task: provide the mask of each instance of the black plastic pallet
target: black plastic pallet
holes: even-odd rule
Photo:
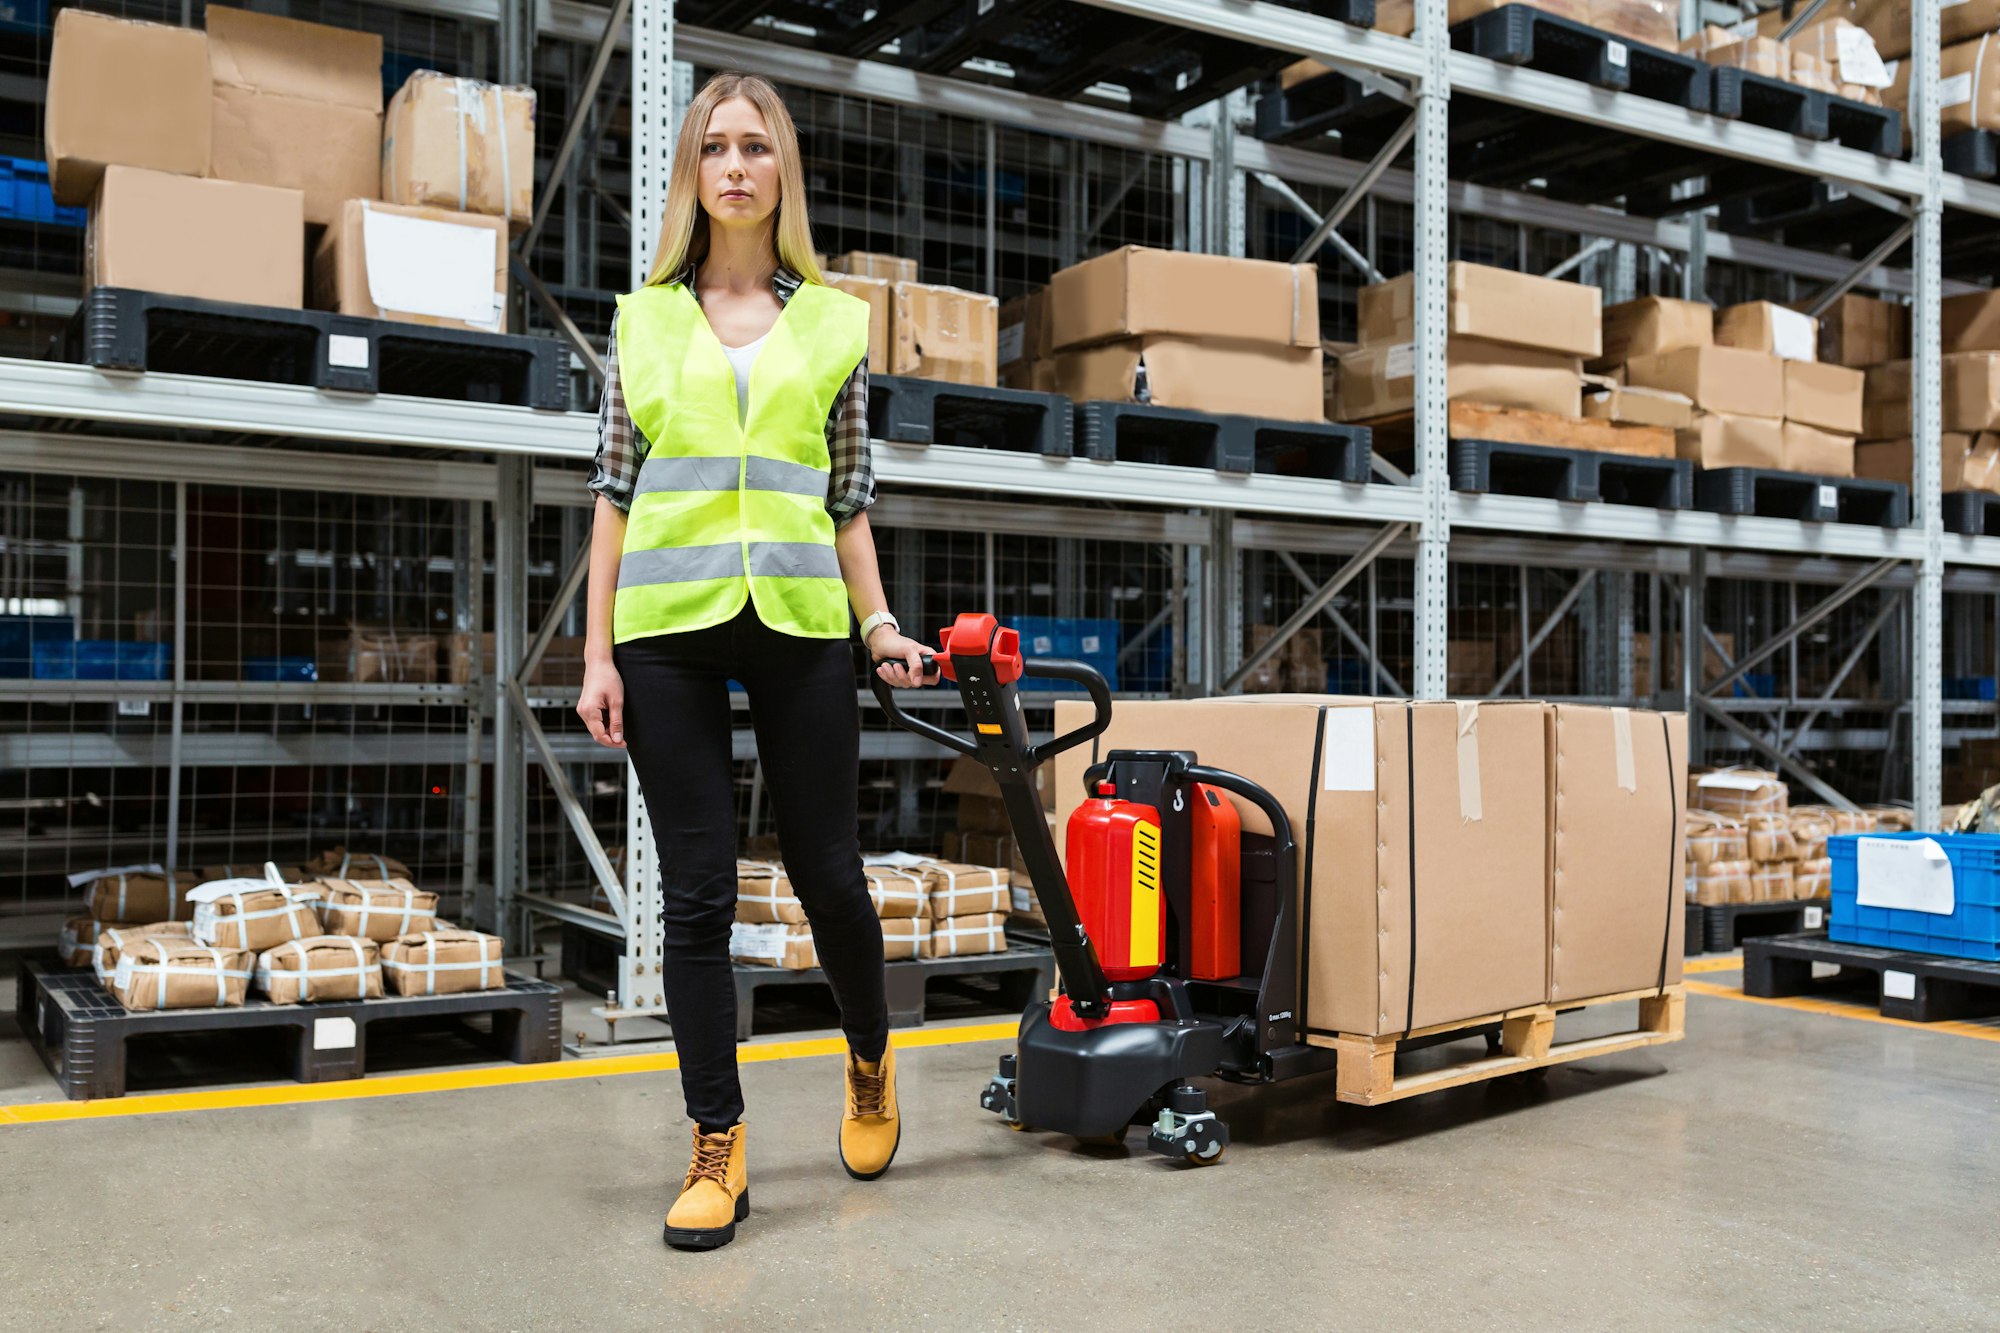
[[[1943,168],[1949,172],[1981,180],[1991,180],[2000,175],[2000,136],[1991,130],[1975,129],[1944,138],[1941,147]]]
[[[106,990],[89,970],[63,972],[26,959],[20,965],[17,996],[18,1023],[70,1099],[116,1098],[125,1094],[128,1039],[275,1028],[291,1041],[290,1077],[305,1083],[361,1078],[366,1071],[368,1026],[375,1021],[489,1016],[490,1031],[468,1032],[499,1057],[522,1063],[555,1061],[561,1056],[561,989],[554,984],[508,974],[499,989],[442,996],[391,996],[365,1001],[336,1001],[283,1005],[253,997],[240,1007],[131,1012]]]
[[[563,411],[569,409],[569,348],[558,339],[429,327],[315,311],[242,305],[122,288],[95,288],[85,298],[59,340],[61,358],[106,369],[186,374],[309,386],[320,389],[405,395]]]
[[[1696,507],[1725,515],[1752,515],[1812,522],[1834,522],[1886,527],[1908,526],[1908,488],[1901,483],[1855,478],[1824,478],[1804,474],[1746,467],[1702,470],[1696,474]]]
[[[1524,66],[1579,80],[1607,90],[1630,92],[1697,111],[1710,109],[1710,66],[1696,58],[1629,41],[1598,29],[1522,4],[1505,5],[1460,23],[1451,29],[1452,46],[1501,63]]]
[[[1077,455],[1090,459],[1175,465],[1242,473],[1252,472],[1255,462],[1254,440],[1246,430],[1231,428],[1231,422],[1249,420],[1187,410],[1132,403],[1092,401],[1078,403],[1075,408]]]
[[[1067,457],[1074,453],[1074,426],[1071,400],[1061,395],[997,387],[973,386],[906,377],[869,376],[869,412],[871,433],[878,440],[920,445],[954,445]]]
[[[1011,1011],[1023,1010],[1030,999],[1045,995],[1055,983],[1054,957],[1049,948],[1011,943],[1005,952],[954,958],[893,961],[884,965],[891,1028],[920,1027],[925,1020],[927,991],[931,984],[969,977],[997,978],[1001,986],[1001,1002]],[[737,1006],[737,1039],[744,1042],[752,1037],[756,994],[763,990],[807,985],[828,986],[823,969],[790,970],[771,966],[736,964],[733,969]]]
[[[1669,509],[1686,509],[1692,504],[1692,465],[1679,459],[1656,458],[1470,438],[1450,441],[1448,463],[1453,489],[1467,492],[1534,496],[1569,501],[1597,501]]]
[[[1853,982],[1855,973],[1876,975],[1876,1003],[1881,1016],[1923,1023],[2000,1015],[2000,963],[1959,959],[1833,942],[1823,932],[1762,937],[1747,941],[1744,948],[1743,991],[1748,995],[1769,998],[1799,995],[1838,988]],[[1842,970],[1832,978],[1815,979],[1813,964],[1831,964]]]
[[[1947,531],[1976,536],[2000,536],[2000,493],[1958,491],[1942,495],[1943,526]]]
[[[1829,138],[1827,94],[1732,66],[1714,66],[1711,112],[1727,119],[1742,120],[1816,141]]]
[[[1903,114],[1895,108],[1879,107],[1830,94],[1821,93],[1825,99],[1828,137],[1844,146],[1883,157],[1899,158],[1903,149]]]
[[[1771,901],[1701,906],[1704,950],[1713,953],[1728,953],[1749,938],[1783,934],[1819,928],[1825,924],[1828,903],[1824,899],[1811,901]]]
[[[1705,909],[1698,904],[1688,903],[1685,909],[1684,940],[1684,956],[1691,957],[1706,952],[1705,921]]]
[[[1254,472],[1367,484],[1372,478],[1372,430],[1368,427],[1322,422],[1297,422],[1235,417],[1226,419],[1232,429],[1250,434]]]

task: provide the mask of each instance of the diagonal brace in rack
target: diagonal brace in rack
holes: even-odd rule
[[[1242,682],[1272,657],[1327,604],[1396,540],[1403,536],[1410,524],[1392,523],[1380,529],[1361,550],[1357,552],[1291,616],[1273,633],[1270,639],[1249,654],[1235,670],[1222,681],[1218,693],[1230,693],[1240,688]]]
[[[1595,579],[1596,570],[1585,570],[1526,642],[1520,653],[1485,696],[1489,700],[1499,698],[1554,630],[1568,614]],[[1525,580],[1522,585],[1524,593],[1527,587]]]
[[[1801,617],[1753,651],[1739,658],[1724,676],[1704,687],[1704,696],[1711,699],[1730,687],[1753,667],[1764,661],[1829,616],[1840,607],[1893,572],[1902,562],[1892,558],[1886,558],[1873,564],[1824,599]]]

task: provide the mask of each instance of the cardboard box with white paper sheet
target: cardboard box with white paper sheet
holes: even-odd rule
[[[502,217],[350,199],[321,242],[313,264],[314,306],[346,314],[479,332],[506,332],[507,221]]]

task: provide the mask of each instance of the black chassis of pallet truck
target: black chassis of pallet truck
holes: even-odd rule
[[[1117,750],[1085,772],[1086,793],[1111,780],[1119,798],[1154,806],[1162,815],[1161,881],[1181,959],[1190,956],[1190,821],[1175,817],[1200,783],[1238,794],[1262,809],[1272,823],[1277,890],[1265,963],[1259,976],[1228,983],[1191,983],[1163,974],[1141,982],[1109,982],[1079,916],[1032,778],[1039,764],[1102,733],[1110,723],[1111,701],[1104,678],[1086,663],[1034,658],[1022,663],[1023,675],[1084,685],[1097,712],[1092,722],[1037,746],[1030,743],[1013,683],[1001,683],[989,650],[984,655],[950,654],[975,737],[960,736],[902,710],[887,682],[870,675],[879,702],[898,725],[984,763],[998,783],[1023,861],[1037,890],[1063,986],[1074,1013],[1086,1019],[1106,1017],[1113,999],[1152,999],[1162,1015],[1159,1022],[1107,1024],[1079,1032],[1055,1028],[1049,1000],[1031,1002],[1023,1016],[1017,1047],[982,1096],[982,1105],[1018,1126],[1088,1137],[1122,1134],[1126,1127],[1161,1113],[1147,1144],[1167,1156],[1185,1156],[1227,1143],[1227,1131],[1188,1080],[1207,1074],[1245,1083],[1268,1082],[1332,1068],[1334,1054],[1300,1042],[1297,1002],[1296,844],[1283,806],[1259,785],[1232,773],[1199,765],[1188,752]],[[1197,1012],[1196,990],[1216,996],[1233,992],[1239,1012],[1219,1015]]]

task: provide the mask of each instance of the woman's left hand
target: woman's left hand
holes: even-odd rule
[[[906,637],[887,624],[876,629],[867,646],[872,658],[877,661],[876,673],[893,686],[908,688],[933,683],[924,679],[922,657],[929,650],[921,643]]]

